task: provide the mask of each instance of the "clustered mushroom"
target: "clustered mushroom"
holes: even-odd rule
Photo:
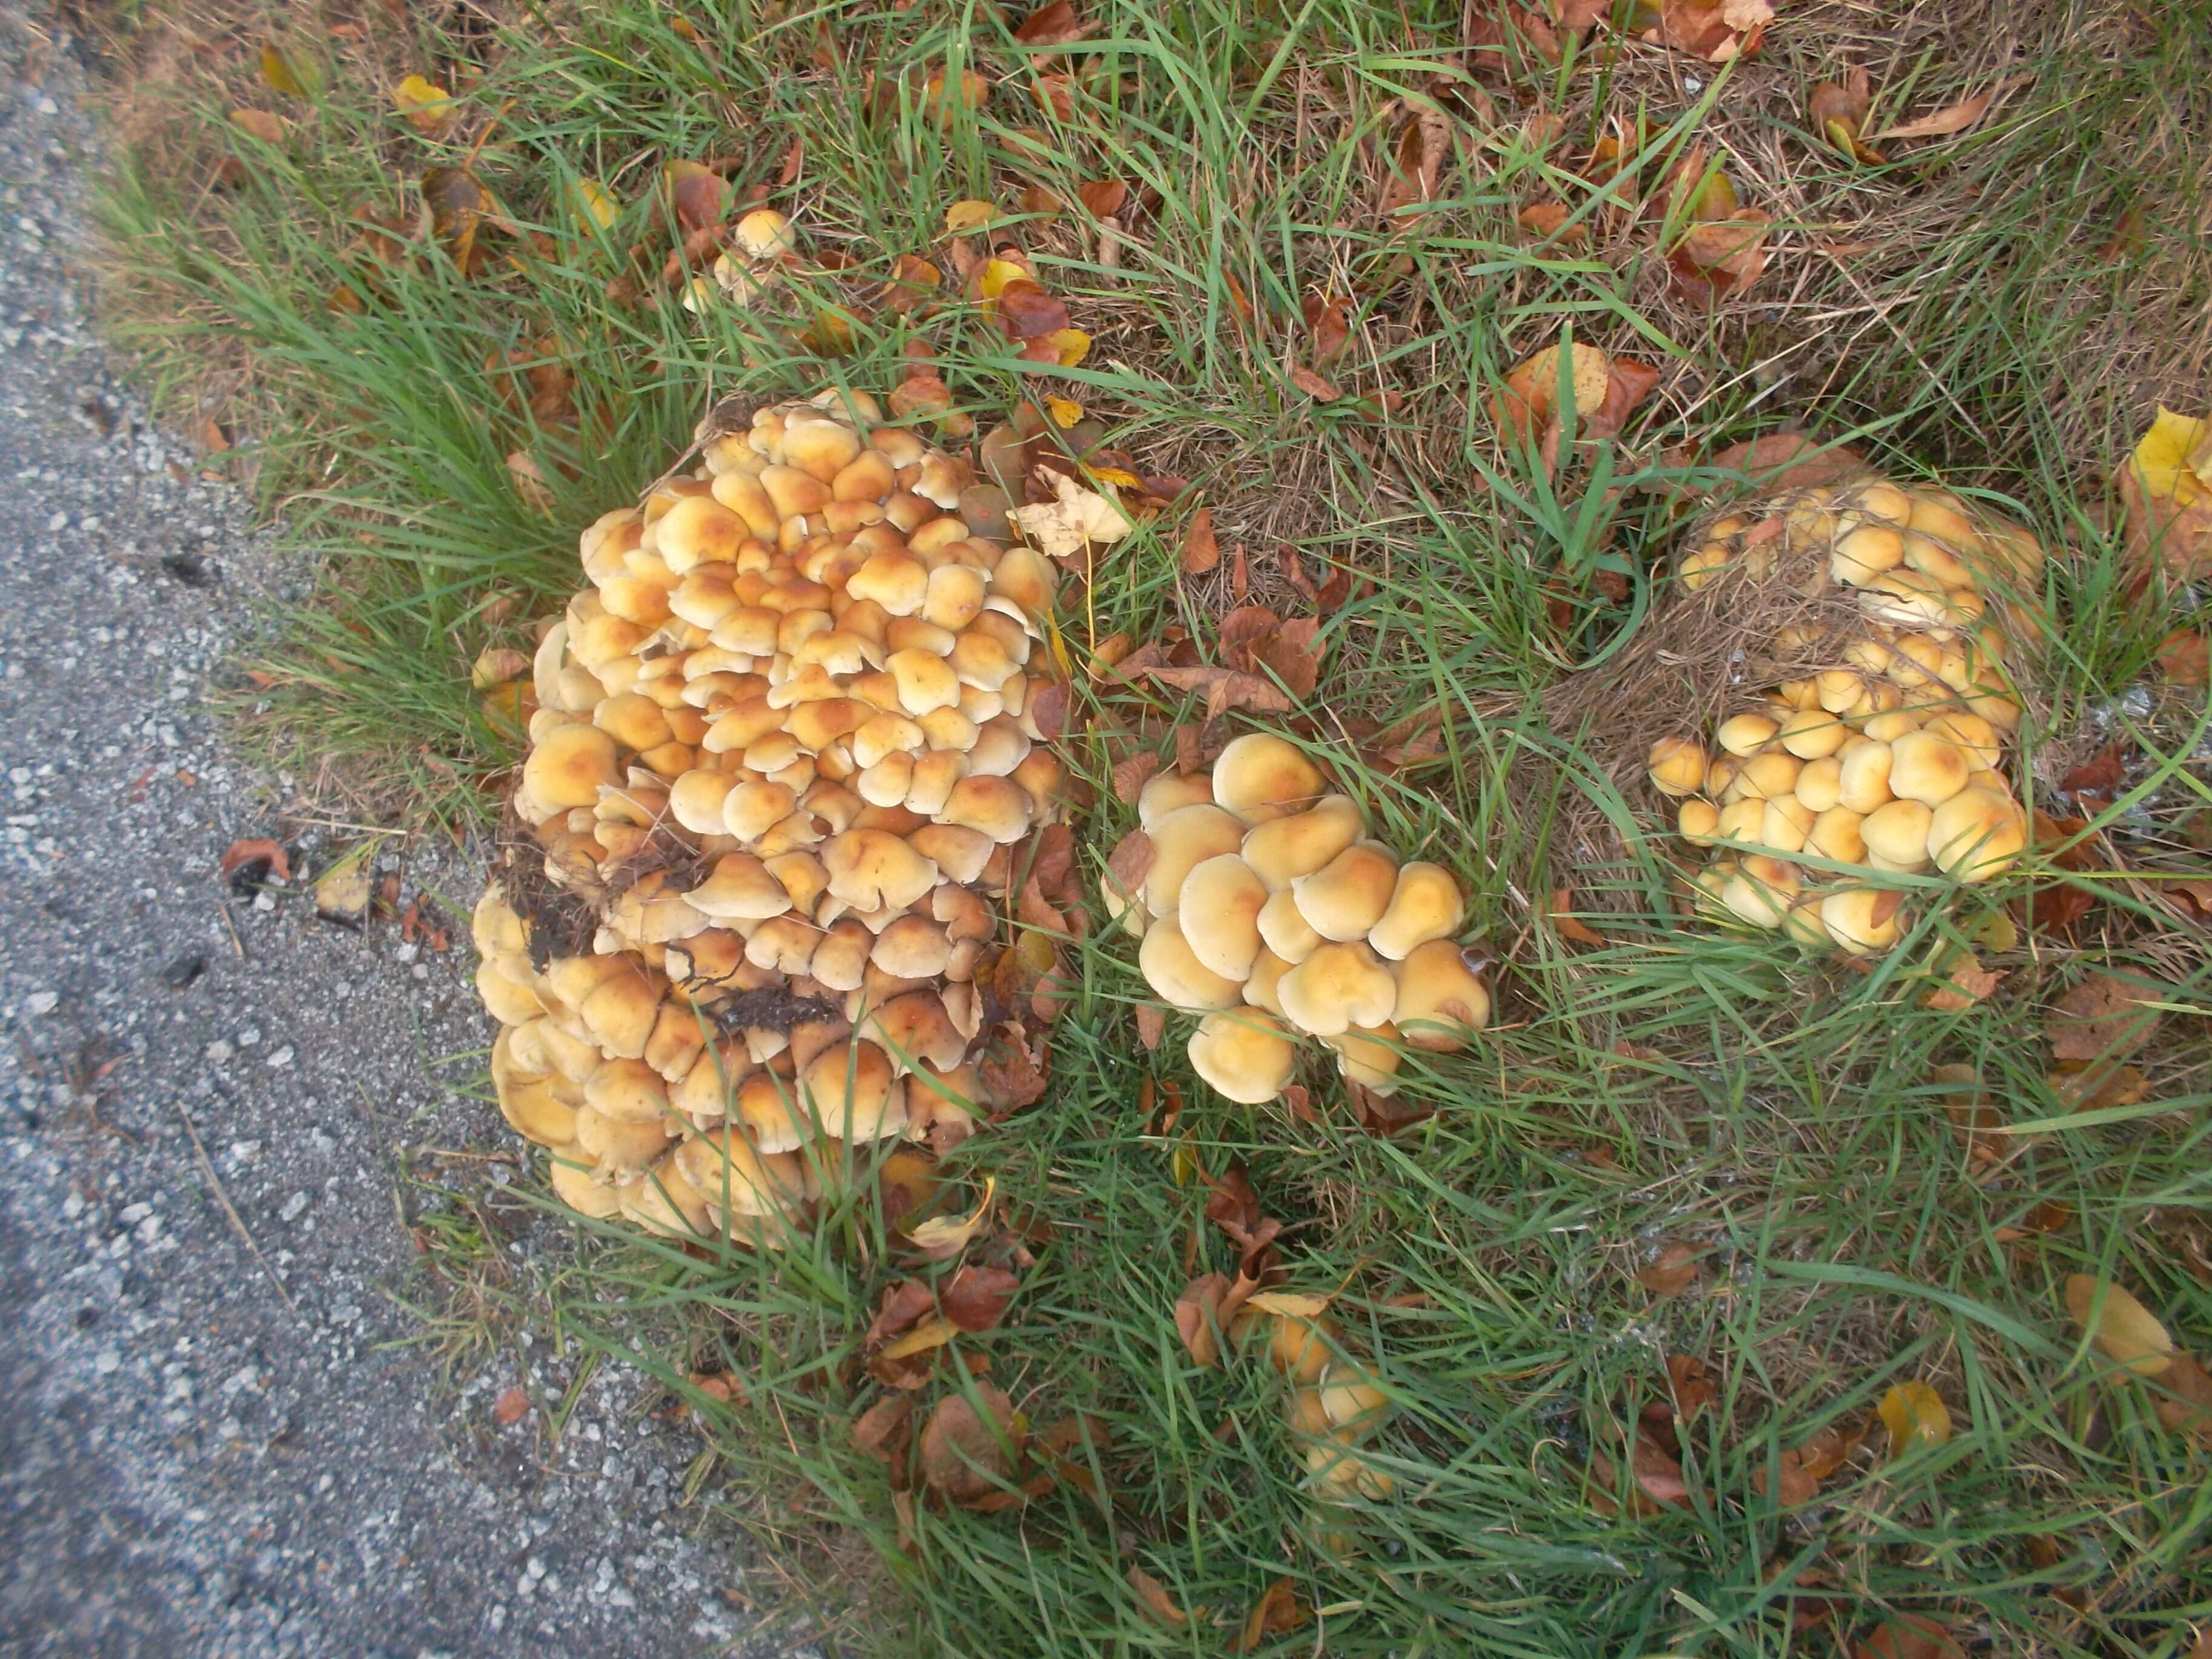
[[[1788,661],[1829,665],[1771,688],[1753,707],[1723,720],[1707,745],[1687,735],[1662,738],[1647,757],[1650,782],[1675,802],[1678,833],[1700,848],[1727,845],[1694,878],[1702,901],[1724,917],[1857,956],[1882,951],[1901,935],[1901,893],[1883,877],[1938,871],[1962,883],[1984,882],[2008,870],[2028,843],[2029,824],[2002,767],[2022,710],[2006,665],[2004,581],[2038,581],[2045,550],[2025,529],[1974,519],[1954,495],[1873,477],[1844,486],[1804,489],[1771,504],[1765,516],[1735,513],[1717,520],[1680,563],[1681,580],[1694,592],[1739,562],[1753,580],[1771,577],[1784,555],[1826,550],[1814,587],[1850,594],[1858,615],[1851,626],[1790,629],[1774,647]]]
[[[1451,873],[1432,862],[1401,862],[1387,847],[1367,836],[1365,817],[1353,799],[1328,790],[1325,775],[1297,745],[1275,733],[1253,732],[1231,740],[1207,773],[1158,775],[1144,785],[1137,807],[1152,860],[1131,892],[1109,872],[1102,891],[1106,908],[1139,943],[1139,966],[1151,988],[1170,1006],[1201,1016],[1187,1050],[1196,1073],[1230,1100],[1255,1104],[1277,1098],[1291,1081],[1302,1036],[1333,1048],[1343,1075],[1382,1095],[1395,1093],[1406,1047],[1453,1053],[1488,1021],[1489,994],[1455,939],[1464,919],[1463,900]]]
[[[1316,1498],[1324,1504],[1342,1504],[1356,1497],[1380,1502],[1395,1492],[1395,1477],[1363,1457],[1356,1449],[1384,1426],[1391,1414],[1391,1403],[1371,1366],[1345,1350],[1340,1328],[1330,1316],[1280,1312],[1269,1315],[1267,1360],[1288,1384],[1283,1408]]]
[[[531,746],[512,800],[543,853],[544,874],[599,918],[587,952],[549,959],[497,884],[475,914],[481,994],[502,1026],[491,1065],[501,1110],[519,1133],[550,1150],[553,1188],[574,1209],[678,1236],[726,1235],[774,1247],[802,1217],[838,1146],[901,1135],[942,1149],[968,1134],[987,1096],[970,1053],[984,1018],[976,978],[998,924],[988,892],[1003,890],[1018,842],[1055,814],[1062,772],[1034,719],[1046,659],[1031,655],[1053,596],[1054,568],[1032,549],[1003,544],[1005,496],[850,392],[757,411],[748,431],[702,427],[702,467],[595,521],[580,537],[586,586],[544,633],[534,661]]]

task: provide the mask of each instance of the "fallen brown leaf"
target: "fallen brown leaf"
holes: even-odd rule
[[[2118,477],[2126,512],[2127,544],[2138,583],[2146,580],[2154,562],[2174,582],[2194,582],[2212,569],[2212,416],[2191,418],[2162,406]]]
[[[2147,1041],[2160,1021],[2160,1012],[2148,1006],[2159,998],[2160,988],[2126,981],[2106,974],[2094,974],[2059,1000],[2045,1027],[2056,1059],[2091,1060],[2118,1060],[2133,1053]]]
[[[1589,927],[1572,914],[1572,895],[1571,888],[1562,887],[1553,890],[1545,914],[1553,928],[1563,939],[1576,944],[1602,947],[1610,943],[1602,934]]]
[[[1340,399],[1344,394],[1334,383],[1303,365],[1293,364],[1288,371],[1288,377],[1294,386],[1316,401],[1331,402]]]
[[[1229,1651],[1235,1654],[1252,1653],[1269,1637],[1283,1635],[1304,1627],[1311,1619],[1310,1608],[1297,1596],[1293,1581],[1286,1577],[1275,1580],[1252,1610],[1237,1638],[1230,1645]]]
[[[981,1409],[963,1395],[952,1395],[939,1401],[922,1430],[918,1449],[921,1470],[925,1481],[955,1503],[971,1507],[1000,1494],[1012,1476],[1026,1437],[1026,1426],[1005,1393],[980,1379],[972,1383]]]
[[[2163,1324],[2124,1287],[2082,1273],[2069,1274],[2063,1289],[2069,1316],[2085,1331],[2106,1358],[2142,1376],[2158,1376],[2173,1364],[2174,1343]]]
[[[1875,1626],[1867,1637],[1852,1646],[1852,1659],[1965,1659],[1965,1653],[1945,1625],[1925,1616],[1907,1613],[1897,1615]]]
[[[2028,77],[2016,76],[1996,82],[1974,96],[1917,119],[1885,129],[1873,135],[1874,142],[1948,136],[1962,131],[1981,121],[1994,102],[2023,83]]]
[[[1127,1578],[1146,1611],[1170,1628],[1179,1628],[1189,1624],[1193,1614],[1176,1603],[1164,1585],[1138,1566],[1133,1565],[1127,1569]]]
[[[520,1420],[532,1409],[528,1395],[520,1387],[510,1387],[497,1398],[492,1411],[493,1420],[501,1427],[509,1426]]]
[[[1193,516],[1187,528],[1182,550],[1181,568],[1185,574],[1201,574],[1213,570],[1220,562],[1220,550],[1213,528],[1212,507],[1201,506]]]
[[[2164,1426],[2172,1432],[2186,1434],[2212,1445],[2212,1379],[2190,1354],[2177,1352],[2172,1356],[2171,1365],[2153,1382],[2154,1411]]]
[[[1636,1270],[1632,1275],[1638,1283],[1658,1296],[1668,1297],[1680,1295],[1695,1283],[1698,1275],[1698,1262],[1705,1251],[1678,1238],[1665,1241],[1650,1261]]]
[[[1833,1424],[1821,1429],[1796,1451],[1801,1468],[1816,1482],[1826,1480],[1848,1463],[1864,1440],[1868,1428],[1863,1421],[1858,1428],[1851,1431]]]
[[[273,839],[256,839],[234,842],[222,854],[220,862],[220,872],[227,878],[246,866],[264,862],[278,880],[288,882],[291,879],[292,869],[288,851]]]
[[[240,107],[231,111],[228,118],[232,124],[262,143],[273,146],[283,144],[286,136],[286,127],[282,118],[271,112],[249,107]]]
[[[1413,106],[1393,147],[1377,202],[1377,213],[1387,218],[1408,208],[1437,200],[1442,173],[1451,151],[1450,118],[1432,106]]]
[[[1694,55],[1708,62],[1720,64],[1756,51],[1775,12],[1765,0],[1660,0],[1656,26],[1646,30],[1645,40]]]
[[[1343,351],[1349,341],[1347,312],[1352,302],[1347,296],[1309,295],[1301,305],[1302,316],[1310,343],[1310,355],[1315,363],[1327,364]]]
[[[1881,164],[1884,158],[1860,137],[1870,106],[1870,88],[1866,69],[1854,66],[1844,84],[1824,81],[1814,84],[1808,103],[1814,130],[1840,152],[1869,164]]]
[[[2212,638],[2203,633],[2184,629],[2169,634],[2159,645],[2156,659],[2160,673],[2172,684],[2186,686],[2203,686],[2212,675]]]
[[[1564,203],[1548,202],[1534,204],[1522,210],[1516,216],[1518,224],[1537,237],[1577,246],[1588,240],[1588,226],[1579,222],[1570,223],[1573,210]]]
[[[1933,1010],[1956,1012],[1969,1008],[1992,994],[2008,975],[2008,970],[1993,971],[1982,969],[1972,954],[1966,954],[1960,962],[1944,969],[1942,982],[1923,995],[1923,1005]]]
[[[852,1437],[857,1449],[890,1466],[893,1489],[902,1491],[912,1483],[908,1455],[912,1444],[916,1403],[911,1394],[891,1395],[872,1406],[853,1424]]]
[[[1222,1310],[1233,1288],[1226,1275],[1212,1271],[1191,1280],[1177,1299],[1174,1316],[1178,1335],[1194,1364],[1209,1369],[1218,1364],[1221,1356],[1221,1335],[1230,1316]]]
[[[996,1328],[1018,1288],[1019,1281],[1015,1273],[994,1267],[963,1264],[939,1295],[939,1304],[947,1320],[961,1332],[977,1333]]]
[[[1054,0],[1030,14],[1014,32],[1017,41],[1033,49],[1042,49],[1083,40],[1090,35],[1090,25],[1078,15],[1071,0]]]
[[[1145,751],[1115,763],[1111,772],[1112,787],[1116,799],[1125,805],[1135,805],[1145,784],[1158,772],[1162,763],[1162,757],[1155,751]]]

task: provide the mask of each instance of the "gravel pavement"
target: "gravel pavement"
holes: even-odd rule
[[[412,1338],[421,1328],[387,1292],[422,1286],[408,1224],[441,1196],[397,1177],[403,1147],[418,1174],[459,1190],[499,1183],[509,1165],[437,1149],[509,1148],[495,1112],[468,1094],[491,1030],[475,1002],[465,926],[445,952],[408,944],[388,921],[352,932],[318,920],[302,892],[233,890],[216,869],[234,839],[274,835],[313,855],[348,833],[283,816],[291,791],[227,755],[202,693],[253,624],[253,605],[303,580],[251,532],[246,502],[148,418],[88,328],[88,285],[72,258],[94,148],[79,47],[44,14],[0,13],[0,1361],[10,1407],[0,1418],[0,1652],[13,1656],[687,1655],[738,1646],[757,1617],[737,1591],[738,1565],[684,1492],[698,1444],[635,1370],[602,1366],[556,1440],[537,1407],[503,1425],[495,1403],[513,1387],[557,1402],[577,1362],[526,1332],[450,1376]],[[477,877],[464,856],[423,840],[382,842],[377,866],[416,894],[471,900]],[[518,1275],[568,1247],[565,1228],[520,1220],[501,1242]]]

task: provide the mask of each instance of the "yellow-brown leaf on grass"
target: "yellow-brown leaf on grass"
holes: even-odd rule
[[[2056,1233],[2070,1224],[2074,1212],[2070,1206],[2050,1201],[2038,1201],[2024,1213],[2018,1223],[1999,1226],[1993,1236],[1997,1243],[2008,1244],[2033,1237]]]
[[[2212,572],[2212,416],[2191,418],[2160,405],[2156,417],[2138,444],[2118,477],[2126,512],[2129,552],[2145,568],[2154,556],[2175,581],[2190,582]]]
[[[1588,240],[1588,228],[1583,223],[1569,223],[1573,211],[1565,203],[1536,203],[1522,210],[1517,216],[1517,221],[1523,229],[1543,240],[1557,240],[1567,245],[1578,245]]]
[[[2062,1060],[2117,1060],[2134,1052],[2147,1041],[2160,1021],[2156,988],[2104,974],[2094,974],[2059,1000],[2045,1026],[2055,1059]]]
[[[1885,159],[1860,137],[1870,107],[1870,88],[1866,69],[1854,66],[1843,84],[1825,81],[1814,83],[1808,98],[1808,109],[1814,130],[1840,152],[1869,164],[1880,164]]]
[[[1848,1429],[1838,1425],[1830,1425],[1819,1431],[1796,1451],[1801,1468],[1816,1482],[1824,1481],[1844,1467],[1856,1454],[1866,1437],[1867,1425],[1863,1422],[1856,1429]]]
[[[1717,64],[1755,51],[1775,13],[1766,0],[1659,0],[1657,6],[1639,9],[1644,17],[1656,10],[1656,22],[1644,31],[1645,40],[1687,52]]]
[[[1611,439],[1620,432],[1630,413],[1657,387],[1659,372],[1638,360],[1614,356],[1577,341],[1566,362],[1567,396],[1571,399],[1571,411],[1560,408],[1562,349],[1546,347],[1516,366],[1492,401],[1492,412],[1504,440],[1518,445],[1535,441],[1540,464],[1548,472],[1557,468],[1565,420],[1571,412],[1578,443]]]
[[[2154,1410],[2162,1425],[2172,1432],[2186,1434],[2212,1444],[2212,1379],[2190,1354],[2176,1352],[2170,1366],[2152,1382]]]
[[[272,146],[283,144],[287,130],[283,119],[271,112],[251,107],[240,107],[231,110],[228,118],[232,125],[263,143]]]
[[[532,659],[518,649],[502,647],[489,648],[482,652],[472,665],[471,677],[472,688],[479,690],[516,679],[531,670]]]
[[[544,471],[534,458],[525,452],[511,453],[506,459],[506,466],[517,493],[527,506],[541,514],[550,514],[556,509],[556,500]]]
[[[1993,971],[1983,969],[1971,952],[1961,951],[1942,971],[1942,982],[1923,994],[1923,1006],[1938,1011],[1956,1012],[1969,1008],[1990,996],[2007,976],[2007,970]]]
[[[581,230],[611,227],[620,210],[619,201],[605,184],[596,179],[579,178],[569,182],[564,192],[564,204],[573,222]]]
[[[1426,104],[1413,106],[1389,153],[1377,200],[1377,213],[1387,218],[1409,209],[1437,199],[1444,165],[1449,161],[1452,146],[1452,126],[1449,118],[1436,107]]]
[[[1852,1659],[1965,1659],[1964,1651],[1945,1625],[1927,1616],[1906,1613],[1896,1615],[1874,1626],[1866,1637],[1852,1644]]]
[[[1778,1502],[1780,1507],[1790,1508],[1805,1504],[1820,1494],[1820,1480],[1806,1469],[1797,1451],[1784,1451],[1778,1455],[1778,1479],[1775,1483]],[[1754,1491],[1762,1497],[1767,1494],[1769,1485],[1767,1467],[1762,1462],[1753,1468],[1750,1480]]]
[[[453,100],[446,88],[417,74],[410,74],[392,88],[393,101],[399,113],[419,133],[430,137],[439,137],[451,122],[455,110]]]
[[[1181,553],[1181,568],[1185,574],[1206,574],[1216,568],[1220,562],[1220,549],[1213,529],[1212,514],[1211,507],[1200,507],[1193,516],[1186,530]]]
[[[479,180],[466,168],[436,167],[426,171],[420,180],[423,197],[431,214],[433,234],[463,276],[473,275],[484,263],[483,251],[478,246],[479,230],[492,208],[491,198]]]
[[[954,202],[947,208],[945,217],[946,234],[955,236],[969,235],[985,230],[997,216],[996,205],[988,201],[969,198]]]
[[[1193,1613],[1176,1603],[1164,1586],[1139,1566],[1133,1565],[1127,1571],[1127,1579],[1147,1613],[1170,1628],[1180,1628],[1190,1624]]]
[[[916,1451],[924,1481],[954,1503],[972,1508],[1001,1495],[1012,1474],[1027,1438],[1027,1423],[1002,1391],[980,1380],[972,1385],[981,1403],[981,1410],[963,1395],[952,1395],[939,1401],[922,1430]]]
[[[2212,638],[2199,631],[2181,629],[2166,635],[2157,648],[2156,659],[2160,673],[2171,684],[2182,686],[2203,686],[2212,678]]]
[[[1980,122],[1995,102],[2026,82],[2027,76],[2014,76],[1997,82],[1971,97],[1923,117],[1884,129],[1872,136],[1875,142],[1944,137],[1961,132]]]
[[[324,84],[323,70],[313,58],[289,43],[266,40],[259,51],[259,70],[263,81],[281,95],[310,100],[319,94]]]
[[[1649,1260],[1632,1274],[1641,1285],[1660,1297],[1673,1297],[1681,1294],[1695,1283],[1698,1275],[1698,1263],[1705,1251],[1680,1239],[1668,1239],[1661,1243]]]
[[[1546,918],[1561,938],[1575,944],[1601,947],[1609,944],[1605,936],[1580,921],[1573,913],[1573,896],[1571,888],[1560,887],[1553,890],[1545,910]]]
[[[2143,1377],[2160,1376],[2173,1364],[2174,1343],[2166,1328],[2128,1290],[2084,1273],[2069,1275],[2063,1290],[2069,1316],[2107,1358]]]
[[[1765,249],[1771,217],[1761,209],[1740,206],[1725,218],[1692,224],[1668,256],[1668,272],[1677,289],[1688,297],[1711,304],[1728,294],[1749,287],[1763,273],[1765,264]]]
[[[1069,399],[1048,397],[1044,401],[1045,410],[1055,427],[1064,430],[1073,428],[1083,419],[1085,411],[1080,404]]]
[[[1917,1379],[1889,1388],[1878,1403],[1877,1412],[1889,1435],[1891,1458],[1899,1457],[1913,1447],[1942,1445],[1952,1436],[1952,1419],[1943,1400],[1932,1386]]]
[[[1173,1315],[1179,1338],[1193,1362],[1202,1369],[1218,1366],[1221,1357],[1221,1336],[1235,1310],[1224,1306],[1233,1290],[1232,1282],[1222,1273],[1212,1272],[1191,1279],[1179,1297]]]
[[[1091,544],[1109,544],[1129,534],[1134,527],[1115,502],[1096,490],[1088,489],[1064,474],[1054,474],[1055,501],[1012,507],[1006,516],[1047,556],[1058,558],[1080,556]]]
[[[986,1225],[995,1199],[995,1176],[987,1176],[984,1193],[975,1209],[963,1218],[932,1218],[907,1231],[905,1236],[909,1243],[931,1260],[949,1260],[981,1232]]]
[[[1297,389],[1319,402],[1334,402],[1344,397],[1341,389],[1330,380],[1303,365],[1293,364],[1288,371],[1288,378]]]
[[[1230,1644],[1229,1651],[1239,1655],[1255,1652],[1269,1637],[1285,1635],[1304,1627],[1311,1620],[1310,1607],[1297,1595],[1294,1582],[1287,1577],[1276,1579],[1253,1608],[1237,1638]]]
[[[2081,1112],[2114,1109],[2138,1103],[2149,1092],[2147,1075],[2137,1067],[2104,1062],[2063,1061],[2056,1066],[2046,1081],[2062,1107],[2071,1112]]]

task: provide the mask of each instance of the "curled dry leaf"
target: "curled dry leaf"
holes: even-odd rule
[[[1681,1294],[1698,1280],[1698,1263],[1705,1251],[1680,1239],[1668,1239],[1662,1243],[1651,1260],[1634,1272],[1635,1280],[1656,1295],[1671,1297]]]
[[[2189,1354],[2176,1352],[2168,1369],[2159,1375],[2153,1385],[2154,1410],[2162,1425],[2172,1432],[2186,1434],[2212,1445],[2212,1379]]]
[[[494,206],[489,193],[466,167],[438,167],[427,170],[421,179],[422,195],[430,213],[432,234],[463,276],[473,275],[484,263],[483,252],[477,246],[478,232]]]
[[[2045,1027],[2056,1059],[2063,1060],[2116,1060],[2133,1053],[2148,1040],[2159,1022],[2158,989],[2095,973],[2060,1000]]]
[[[904,1237],[927,1258],[937,1261],[950,1260],[984,1230],[995,1198],[995,1176],[987,1176],[984,1194],[974,1211],[962,1218],[933,1218],[908,1230]]]
[[[1897,1615],[1876,1626],[1851,1648],[1852,1659],[1966,1659],[1965,1654],[1946,1625],[1926,1616],[1908,1613]]]
[[[1220,550],[1213,526],[1212,507],[1201,507],[1196,511],[1186,530],[1182,550],[1181,568],[1185,574],[1201,574],[1215,569],[1220,562]]]
[[[1091,544],[1109,544],[1129,534],[1133,526],[1112,500],[1060,473],[1052,477],[1056,499],[1054,502],[1010,507],[1007,516],[1042,552],[1053,558],[1081,556]]]
[[[1812,1501],[1820,1493],[1820,1481],[1804,1467],[1799,1453],[1784,1450],[1778,1455],[1778,1480],[1774,1482],[1778,1504],[1784,1508],[1796,1507]],[[1753,1467],[1750,1479],[1753,1488],[1762,1498],[1767,1494],[1770,1482],[1767,1467],[1763,1463]]]
[[[1943,1401],[1932,1386],[1917,1379],[1889,1388],[1877,1405],[1877,1413],[1889,1433],[1891,1458],[1896,1458],[1917,1445],[1936,1446],[1946,1443],[1952,1433],[1952,1420]]]
[[[492,1415],[495,1423],[501,1427],[509,1426],[521,1419],[531,1409],[530,1401],[525,1390],[519,1387],[510,1387],[499,1396],[493,1407]]]
[[[1553,890],[1545,911],[1546,918],[1562,939],[1574,944],[1601,947],[1609,944],[1604,935],[1591,928],[1572,913],[1573,898],[1571,888],[1562,887]]]
[[[536,459],[526,452],[517,451],[506,457],[507,471],[519,496],[531,509],[542,514],[552,514],[557,504],[544,471]]]
[[[1231,1643],[1229,1651],[1237,1655],[1254,1652],[1267,1638],[1284,1635],[1304,1627],[1311,1619],[1310,1608],[1297,1596],[1294,1582],[1287,1577],[1277,1579],[1254,1607],[1237,1638]]]
[[[996,1328],[1020,1285],[1017,1275],[1002,1268],[963,1263],[940,1294],[939,1302],[947,1320],[961,1332],[978,1333]]]
[[[1942,981],[1923,994],[1922,1002],[1928,1008],[1954,1012],[1968,1008],[1991,995],[2007,976],[2007,971],[1984,970],[1971,952],[1960,952],[1960,959],[1942,969]]]
[[[1415,206],[1437,200],[1443,167],[1449,160],[1452,145],[1452,125],[1449,117],[1431,105],[1413,106],[1391,149],[1377,201],[1377,212],[1386,218]]]
[[[260,76],[266,84],[282,95],[310,100],[319,94],[325,82],[321,67],[312,57],[289,43],[270,40],[262,45],[259,59]]]
[[[1846,1465],[1862,1445],[1869,1428],[1863,1421],[1856,1430],[1832,1424],[1820,1430],[1796,1451],[1800,1468],[1816,1482],[1825,1481]]]
[[[912,1443],[916,1402],[911,1394],[898,1394],[878,1401],[853,1423],[852,1436],[856,1449],[890,1467],[894,1488],[902,1489],[910,1483],[907,1456]]]
[[[1000,1494],[1012,1475],[1027,1436],[1027,1425],[1004,1392],[980,1380],[973,1383],[977,1402],[961,1394],[940,1400],[921,1431],[918,1449],[921,1471],[926,1482],[956,1504],[971,1507]]]
[[[1147,1613],[1170,1628],[1181,1628],[1189,1624],[1193,1615],[1176,1601],[1163,1584],[1138,1566],[1133,1565],[1127,1569],[1127,1578]]]
[[[1054,0],[1030,14],[1015,31],[1016,40],[1035,51],[1083,40],[1090,35],[1090,25],[1078,14],[1071,0]]]
[[[270,838],[234,841],[221,856],[219,867],[221,874],[228,877],[250,866],[265,864],[269,872],[283,883],[291,880],[292,869],[289,853],[281,844]]]
[[[2212,676],[2212,638],[2201,632],[2182,629],[2169,634],[2157,647],[2156,660],[2160,673],[2170,684],[2180,686],[2203,686]]]
[[[1876,142],[1949,136],[1965,131],[1982,120],[1995,102],[2024,82],[2027,77],[2017,76],[2004,80],[1966,100],[1930,114],[1883,130],[1873,136]]]
[[[2154,559],[2175,581],[2191,582],[2212,572],[2212,416],[2191,418],[2160,406],[2155,417],[2118,477],[2126,512],[2129,551],[2145,571]]]
[[[1540,239],[1559,240],[1564,244],[1578,245],[1588,240],[1589,232],[1584,223],[1569,223],[1573,212],[1565,203],[1537,203],[1522,210],[1516,218],[1522,228]]]
[[[1287,372],[1289,380],[1300,391],[1318,402],[1332,402],[1341,398],[1345,393],[1335,383],[1304,365],[1293,363]]]
[[[1692,1422],[1704,1411],[1718,1403],[1719,1389],[1707,1375],[1704,1363],[1692,1356],[1670,1353],[1666,1362],[1674,1414],[1685,1423]]]
[[[1302,317],[1310,340],[1310,355],[1316,363],[1327,364],[1343,351],[1349,341],[1348,310],[1352,302],[1348,296],[1309,295],[1302,303]]]
[[[410,74],[395,85],[392,94],[398,111],[416,131],[426,137],[437,137],[451,122],[454,109],[453,100],[446,88],[417,74]]]
[[[2174,1343],[2166,1328],[2127,1289],[2077,1273],[2067,1278],[2063,1291],[2069,1315],[2107,1358],[2142,1376],[2158,1376],[2173,1364]]]
[[[1859,161],[1877,166],[1885,159],[1860,137],[1870,107],[1870,88],[1865,68],[1854,66],[1844,84],[1823,81],[1814,84],[1808,102],[1813,129],[1838,150]]]
[[[263,143],[273,146],[283,143],[287,130],[282,118],[271,112],[250,107],[240,107],[231,110],[228,118],[233,125]]]
[[[1644,40],[1696,56],[1710,63],[1721,64],[1756,51],[1775,11],[1765,0],[1660,0],[1656,24],[1644,33]]]

